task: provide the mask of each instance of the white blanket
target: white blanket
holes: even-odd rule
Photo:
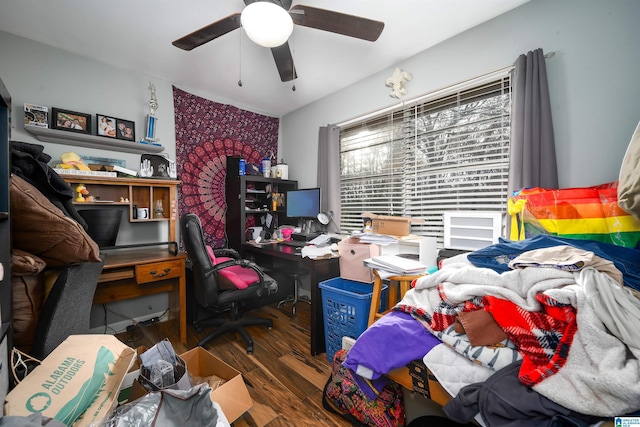
[[[530,267],[499,274],[489,269],[471,267],[466,263],[450,265],[434,274],[418,279],[415,288],[407,292],[400,304],[421,308],[432,314],[443,298],[453,303],[463,302],[477,296],[491,295],[508,300],[529,311],[539,311],[541,307],[535,297],[540,291],[561,302],[569,303],[577,309],[577,330],[565,365],[556,373],[535,386],[535,390],[555,402],[580,413],[601,416],[616,416],[640,409],[640,354],[638,342],[623,342],[626,333],[633,335],[625,325],[624,319],[640,319],[640,311],[632,300],[633,296],[627,292],[616,293],[618,299],[606,297],[607,293],[593,292],[592,286],[596,279],[600,286],[612,285],[607,276],[593,269],[586,269],[581,272],[567,272],[554,269]],[[607,328],[607,324],[618,325],[620,338],[613,335]],[[615,317],[610,313],[625,313]]]

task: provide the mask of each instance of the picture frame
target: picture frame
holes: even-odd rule
[[[112,138],[116,138],[116,118],[109,116],[101,114],[96,114],[97,134],[99,136],[107,137]]]
[[[167,179],[176,178],[172,175],[170,165],[171,163],[169,159],[162,155],[156,154],[141,154],[141,161],[140,176],[142,177]]]
[[[24,124],[28,126],[35,126],[43,128],[49,128],[49,118],[48,107],[44,106],[36,105],[28,103],[24,103]]]
[[[119,139],[129,141],[135,141],[135,123],[132,121],[121,119],[116,118],[116,139]]]
[[[52,111],[51,128],[54,129],[80,133],[91,134],[91,115],[89,114],[78,112],[52,107]]]

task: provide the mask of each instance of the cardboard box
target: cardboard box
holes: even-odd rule
[[[355,238],[348,238],[338,243],[340,274],[341,278],[360,282],[371,283],[375,280],[371,268],[364,265],[363,262],[365,259],[380,255],[380,247],[375,244],[369,244],[359,243],[359,239]]]
[[[410,234],[411,230],[411,223],[424,223],[424,220],[420,220],[407,217],[377,215],[370,212],[365,212],[360,215],[366,219],[370,219],[372,223],[371,228],[372,233],[396,236],[406,236]]]
[[[225,380],[224,384],[211,392],[211,399],[220,405],[228,421],[232,423],[252,407],[253,403],[240,372],[201,347],[197,347],[179,355],[181,359],[185,362],[192,385],[197,385],[199,381],[213,375]],[[133,383],[129,394],[129,401],[134,401],[149,392],[135,379]]]
[[[12,390],[5,398],[4,415],[28,416],[38,411],[48,417],[53,418],[67,425],[80,426],[89,426],[100,421],[111,413],[117,404],[117,396],[125,375],[130,368],[136,356],[135,350],[125,345],[112,335],[73,335],[68,338],[43,360],[41,364]]]

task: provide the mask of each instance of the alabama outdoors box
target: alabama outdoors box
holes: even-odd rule
[[[117,404],[118,391],[125,375],[134,361],[136,352],[113,336],[93,334],[95,335],[71,335],[44,359],[41,364],[14,388],[6,397],[4,415],[28,416],[40,411],[45,417],[53,418],[69,426],[89,426],[97,423],[110,414]]]

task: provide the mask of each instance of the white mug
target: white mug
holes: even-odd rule
[[[149,209],[147,208],[138,208],[137,211],[137,219],[148,219],[149,217]]]

